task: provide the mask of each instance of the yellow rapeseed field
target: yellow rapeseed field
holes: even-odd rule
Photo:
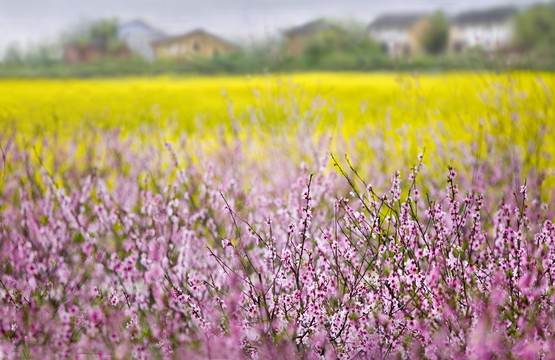
[[[552,90],[555,86],[555,73],[515,72],[501,74],[485,73],[391,74],[367,73],[320,73],[258,76],[126,78],[85,80],[0,80],[0,125],[5,129],[16,129],[19,139],[54,133],[59,137],[78,139],[94,128],[119,128],[124,133],[140,134],[144,138],[162,141],[176,139],[186,134],[190,144],[206,148],[217,147],[221,139],[235,136],[256,141],[290,141],[292,148],[298,136],[315,138],[330,137],[331,150],[364,156],[372,156],[384,162],[413,160],[422,148],[449,163],[464,147],[488,156],[488,146],[509,146],[518,151],[529,165],[552,172],[554,162],[550,155],[555,153],[555,138],[552,133],[554,110]]]

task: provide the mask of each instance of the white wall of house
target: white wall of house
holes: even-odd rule
[[[384,47],[389,55],[397,55],[402,54],[404,48],[408,46],[410,47],[410,42],[409,35],[407,31],[402,29],[385,29],[383,30],[373,30],[369,32],[370,37]]]
[[[129,23],[120,25],[118,29],[118,38],[122,40],[133,53],[137,54],[146,60],[150,62],[154,61],[155,57],[154,51],[151,44],[154,41],[159,40],[165,36],[164,34],[149,27],[145,23],[135,21]]]
[[[506,23],[471,25],[463,26],[453,25],[452,30],[455,34],[453,40],[462,43],[464,47],[474,47],[479,46],[487,50],[493,50],[498,49],[510,43],[514,37],[513,25],[510,21],[504,22]]]
[[[151,34],[135,34],[125,38],[124,40],[130,50],[139,55],[146,60],[151,62],[155,60],[155,55],[152,47],[150,42],[160,39],[160,36],[155,35]]]

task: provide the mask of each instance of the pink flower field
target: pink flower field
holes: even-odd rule
[[[331,151],[330,138],[307,135],[306,127],[286,128],[256,140],[239,128],[234,136],[215,136],[218,146],[197,149],[190,137],[175,135],[173,143],[137,132],[97,127],[89,138],[59,139],[55,133],[29,135],[8,129],[0,134],[0,359],[504,359],[555,359],[555,230],[549,169],[535,166],[533,160],[549,152],[539,145],[522,150],[494,134],[484,134],[484,151],[475,151],[478,145],[453,142],[414,154],[389,155],[383,150],[386,139],[374,134],[365,139],[374,150],[374,158],[359,153]],[[442,161],[447,153],[454,161]]]

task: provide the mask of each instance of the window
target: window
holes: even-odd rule
[[[201,45],[199,41],[194,41],[193,45],[193,49],[195,52],[199,52],[201,49]]]

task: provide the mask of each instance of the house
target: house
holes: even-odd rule
[[[82,63],[86,63],[105,58],[114,57],[126,58],[131,56],[131,52],[124,44],[116,42],[112,43],[105,39],[93,39],[85,43],[72,42],[67,44],[64,46],[63,55],[64,61],[71,64]]]
[[[190,59],[196,57],[210,58],[218,54],[226,54],[240,50],[237,46],[215,35],[209,33],[201,29],[197,29],[181,35],[164,38],[151,42],[156,58]]]
[[[507,45],[512,41],[514,33],[513,28],[513,19],[518,10],[515,7],[505,7],[499,7],[482,10],[474,10],[458,14],[451,19],[451,26],[449,38],[449,48],[455,52],[460,52],[466,48],[479,46],[486,50],[495,50]]]
[[[138,55],[147,61],[152,62],[155,58],[155,54],[151,44],[154,41],[160,40],[167,37],[163,32],[153,27],[141,20],[135,20],[118,25],[117,32],[117,38],[124,42],[133,53]]]
[[[386,14],[375,19],[367,28],[369,36],[379,43],[383,50],[391,56],[408,55],[422,52],[421,38],[423,33],[429,25],[429,17],[424,14]]]
[[[291,28],[283,32],[286,39],[286,52],[288,55],[297,56],[301,55],[309,44],[318,41],[325,41],[326,37],[330,36],[334,36],[341,33],[341,29],[335,26],[324,19],[318,19],[305,24]]]

